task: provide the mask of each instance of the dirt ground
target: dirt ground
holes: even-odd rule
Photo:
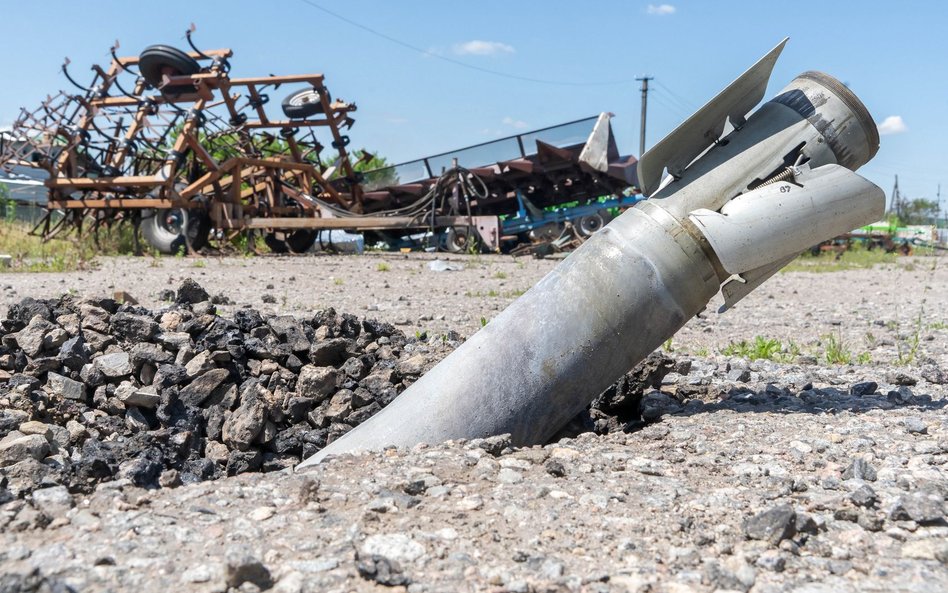
[[[651,397],[655,422],[635,432],[567,439],[544,446],[512,450],[500,442],[452,443],[330,460],[309,474],[251,474],[176,488],[145,491],[123,483],[103,484],[91,496],[36,496],[29,504],[9,503],[0,514],[0,591],[322,591],[697,592],[728,591],[816,593],[869,591],[948,592],[948,411],[948,258],[909,258],[883,268],[778,275],[728,313],[717,315],[717,301],[664,346],[682,364]],[[85,297],[125,291],[150,309],[162,306],[162,294],[188,276],[234,303],[219,307],[225,315],[243,306],[308,315],[326,306],[391,322],[407,332],[471,334],[555,266],[557,261],[488,256],[447,258],[464,270],[436,272],[430,269],[434,255],[373,255],[196,259],[104,258],[96,270],[63,274],[0,274],[0,310],[24,297],[53,297],[72,290]],[[747,361],[736,354],[752,352],[755,337],[780,342],[771,360]],[[711,386],[695,397],[681,396],[695,385]],[[37,513],[49,519],[44,528],[35,528]],[[830,364],[832,357],[849,357],[851,364]]]
[[[26,296],[49,298],[73,291],[83,296],[109,296],[124,290],[149,309],[162,306],[161,291],[174,289],[184,278],[193,277],[213,295],[225,295],[233,304],[218,307],[224,315],[246,305],[268,312],[289,312],[302,317],[327,307],[392,322],[408,333],[415,331],[436,335],[452,330],[468,337],[551,270],[559,260],[485,255],[471,257],[424,254],[372,253],[360,256],[317,256],[233,258],[100,258],[94,270],[52,274],[0,274],[0,311]],[[820,355],[825,349],[817,344],[829,334],[839,338],[855,357],[868,354],[873,364],[887,364],[905,360],[917,336],[916,358],[924,354],[947,366],[946,332],[948,318],[948,259],[941,257],[915,257],[872,269],[854,269],[828,273],[780,272],[724,315],[716,312],[723,301],[715,298],[705,313],[689,322],[667,346],[681,354],[709,354],[725,348],[731,343],[761,337],[796,344],[804,354]],[[430,267],[437,259],[461,270],[435,272]]]

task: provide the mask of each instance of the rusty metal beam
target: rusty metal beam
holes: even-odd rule
[[[119,177],[85,178],[50,178],[45,183],[48,187],[59,188],[88,189],[106,189],[110,188],[134,186],[143,187],[151,187],[160,186],[166,184],[169,180],[156,176],[123,176]]]
[[[307,75],[289,75],[266,77],[251,77],[230,79],[230,85],[241,85],[243,86],[250,85],[289,84],[289,83],[306,82],[322,85],[325,77],[321,74],[309,74]]]
[[[237,229],[269,229],[273,228],[288,229],[310,228],[315,229],[348,229],[371,230],[425,228],[429,227],[430,219],[422,219],[410,217],[370,217],[324,218],[275,218],[260,217],[231,221],[222,228]],[[437,216],[435,220],[435,226],[441,228],[459,226],[468,226],[469,218],[460,216]]]
[[[222,48],[218,49],[204,50],[202,52],[205,56],[214,57],[220,57],[227,58],[233,56],[233,51],[228,48]],[[127,57],[121,57],[118,59],[121,64],[126,66],[131,65],[137,65],[139,62],[139,56],[129,56]],[[191,57],[197,60],[202,58],[201,54],[194,52],[184,52]]]
[[[126,76],[122,69],[140,64],[140,57],[113,58],[107,70],[94,65],[95,79],[84,94],[66,95],[60,104],[48,99],[34,119],[25,119],[55,151],[43,151],[44,160],[29,163],[48,170],[48,208],[70,211],[69,225],[78,227],[83,215],[113,216],[96,210],[193,207],[221,210],[230,228],[254,228],[244,223],[243,212],[256,212],[266,194],[270,212],[289,217],[299,211],[285,209],[287,199],[296,199],[307,214],[316,213],[320,205],[312,196],[334,201],[344,208],[359,209],[348,194],[342,194],[322,176],[321,167],[306,160],[310,148],[291,134],[285,134],[289,149],[277,158],[259,158],[258,130],[284,130],[317,126],[329,128],[346,174],[352,173],[341,130],[353,122],[348,114],[357,108],[342,101],[330,101],[323,74],[231,78],[217,60],[208,69],[206,58],[227,58],[233,54],[229,49],[184,52],[202,62],[203,70],[187,75],[163,76],[159,86],[181,86],[182,94],[167,94],[151,91],[140,76],[129,90],[118,86]],[[320,94],[323,112],[297,120],[284,117],[275,122],[263,107],[262,87],[284,84],[309,85]],[[232,148],[238,156],[219,163],[214,154],[212,136],[232,135],[239,141]],[[23,160],[20,151],[3,151],[6,160]],[[391,228],[400,224],[389,220],[379,223],[380,228]],[[291,228],[301,225],[297,218],[285,225]],[[192,203],[192,198],[200,195],[207,199]],[[323,223],[324,228],[335,228],[333,223]],[[272,225],[277,219],[272,218],[263,225]],[[243,121],[250,114],[256,121]]]
[[[47,208],[51,210],[60,209],[103,208],[130,209],[152,208],[159,209],[190,207],[187,203],[168,199],[148,198],[116,198],[114,199],[59,200],[50,200],[47,204]]]

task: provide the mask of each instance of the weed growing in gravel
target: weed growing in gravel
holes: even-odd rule
[[[385,262],[381,262],[376,265],[376,270],[380,272],[387,272],[391,269],[389,265]]]
[[[896,253],[886,253],[880,249],[870,250],[858,247],[854,247],[848,250],[838,254],[834,252],[823,252],[816,256],[807,253],[799,257],[784,268],[781,272],[805,272],[824,273],[855,269],[871,268],[878,265],[887,264],[896,264],[898,257]]]
[[[800,354],[800,347],[791,340],[785,345],[775,338],[768,339],[757,335],[751,343],[745,340],[737,342],[732,342],[721,351],[723,355],[745,358],[753,360],[762,359],[780,362],[790,362]]]
[[[673,342],[673,338],[670,338],[664,342],[662,346],[662,349],[666,352],[670,353],[674,352]]]
[[[781,343],[775,339],[765,339],[760,336],[756,336],[750,353],[751,358],[772,360],[780,351],[781,349]]]
[[[259,254],[270,253],[273,251],[266,245],[263,234],[256,232],[244,232],[228,237],[224,236],[223,240],[218,241],[218,247],[225,249],[229,252],[232,250],[246,258]]]
[[[943,330],[948,329],[948,323],[943,322],[939,321],[940,322],[934,322],[928,325],[928,329],[933,330]]]
[[[858,355],[856,360],[858,364],[865,365],[871,364],[872,360],[871,354],[868,352],[863,352]]]
[[[727,356],[750,358],[750,354],[751,348],[747,341],[741,340],[742,341],[729,343],[725,348],[721,350],[721,353]]]
[[[486,265],[479,251],[468,254],[469,256],[465,261],[468,268],[474,268],[483,269]]]
[[[913,332],[904,341],[899,334],[896,338],[897,356],[896,363],[900,365],[908,365],[915,361],[921,340],[922,320],[923,310],[920,310],[914,324]]]
[[[511,299],[520,297],[526,291],[523,289],[515,289],[507,291],[499,292],[493,289],[491,289],[486,292],[480,291],[469,291],[465,292],[465,297],[478,298],[486,297],[495,298],[501,297]]]
[[[494,278],[499,279],[505,279],[507,278],[507,274],[502,271],[498,271],[494,274]]]
[[[192,265],[192,267],[197,268],[205,268],[207,264],[205,260],[201,259],[195,261]]]
[[[790,340],[784,348],[781,354],[784,361],[789,362],[795,360],[801,353],[801,348],[794,341]]]
[[[335,278],[333,281],[334,285],[338,286],[342,286],[344,284],[344,280],[341,278]]]
[[[824,348],[824,357],[828,364],[850,364],[852,361],[852,354],[844,340],[842,339],[841,332],[837,332],[837,334],[832,333],[821,336],[820,343]]]
[[[73,271],[79,269],[85,269],[94,267],[93,262],[89,261],[77,260],[71,257],[63,255],[56,255],[50,258],[46,258],[40,261],[34,261],[26,264],[20,271],[39,273],[59,273]]]

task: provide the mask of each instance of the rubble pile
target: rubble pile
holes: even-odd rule
[[[389,324],[326,309],[305,320],[288,315],[264,316],[252,309],[241,309],[230,319],[218,316],[207,292],[190,279],[178,288],[173,305],[154,311],[108,299],[80,299],[68,295],[56,300],[23,299],[0,324],[0,497],[19,496],[43,486],[66,485],[73,492],[89,491],[98,483],[121,478],[146,488],[189,483],[252,471],[274,471],[292,466],[374,414],[458,343],[455,333],[428,341],[406,336]]]

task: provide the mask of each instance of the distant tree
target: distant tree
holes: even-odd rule
[[[10,196],[10,192],[6,183],[0,183],[0,214],[5,222],[13,222],[16,217],[16,203]]]
[[[349,156],[350,160],[353,164],[353,170],[363,174],[362,184],[365,189],[370,191],[376,188],[394,185],[398,183],[395,169],[386,158],[363,149],[359,151],[352,151]],[[335,157],[323,159],[322,165],[325,170],[335,163]],[[337,171],[336,176],[342,173]]]
[[[936,222],[939,212],[939,206],[937,201],[921,198],[907,201],[901,204],[899,210],[899,217],[902,223],[906,225],[919,225],[932,224]]]
[[[388,167],[390,164],[386,158],[370,152],[363,150],[354,157],[360,160],[354,165],[354,170],[361,172],[371,171]],[[371,158],[365,159],[366,155],[371,155]]]
[[[364,173],[363,180],[364,187],[371,188],[376,188],[394,185],[398,183],[396,172],[387,159],[376,154],[372,154],[371,158],[367,159],[361,159],[354,165],[354,169],[358,172]],[[367,154],[364,149],[360,156]]]

